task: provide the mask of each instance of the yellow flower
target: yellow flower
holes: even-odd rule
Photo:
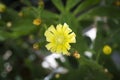
[[[41,23],[41,19],[39,18],[37,18],[33,20],[33,24],[37,26],[39,26]]]
[[[107,55],[111,54],[112,50],[112,49],[109,45],[105,45],[103,48],[103,53]]]
[[[6,10],[6,6],[4,4],[0,3],[0,12],[4,12]]]
[[[53,53],[62,53],[66,55],[70,54],[69,53],[68,50],[70,50],[70,46],[71,47],[69,43],[75,43],[76,41],[75,37],[76,37],[75,33],[73,32],[72,31],[66,23],[63,24],[65,25],[58,24],[56,27],[56,28],[52,25],[47,29],[45,33],[46,39],[49,43],[46,45],[46,48],[52,52]]]

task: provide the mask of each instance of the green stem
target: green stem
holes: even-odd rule
[[[101,52],[101,48],[99,52],[98,50],[98,53],[96,57],[96,61],[98,64],[100,56]]]

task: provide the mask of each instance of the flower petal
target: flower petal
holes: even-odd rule
[[[62,25],[60,24],[58,24],[56,28],[57,31],[61,33],[62,31]]]
[[[65,47],[62,48],[62,53],[65,55],[69,53]]]
[[[54,33],[52,34],[56,34],[56,30],[54,26],[52,24],[48,29],[48,31]]]
[[[69,50],[71,46],[67,43],[65,44],[64,45],[67,50]]]
[[[56,49],[56,53],[61,53],[62,49],[62,45],[58,45]]]
[[[76,39],[75,38],[76,36],[74,32],[73,31],[70,35],[69,33],[68,39],[69,37],[69,43],[76,43]]]
[[[48,43],[45,47],[49,50],[55,45],[52,43]]]
[[[49,42],[53,42],[54,40],[54,35],[50,32],[48,30],[45,32],[46,40]]]

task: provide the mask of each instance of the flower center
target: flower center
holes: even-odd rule
[[[61,44],[64,43],[64,36],[59,36],[58,38],[57,36],[56,42],[57,44]]]

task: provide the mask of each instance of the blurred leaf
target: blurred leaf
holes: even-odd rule
[[[4,14],[2,15],[2,19],[6,21],[17,21],[18,20],[18,16],[17,11],[16,11],[12,9],[8,8]]]
[[[80,2],[82,0],[73,0],[75,1],[71,0],[67,0],[66,9],[68,11]]]
[[[32,32],[35,28],[35,26],[33,25],[31,20],[25,19],[27,20],[22,20],[13,25],[13,31],[12,35],[13,37],[17,37],[24,36]]]
[[[75,8],[74,15],[76,15],[80,12],[86,9],[91,7],[96,4],[97,4],[102,0],[87,0],[83,1],[76,9]]]
[[[9,38],[11,38],[11,34],[7,32],[3,31],[0,31],[0,41],[3,41]]]
[[[71,56],[69,56],[68,59],[71,67],[72,67],[76,69],[79,67],[79,63],[77,59],[75,57]]]
[[[105,16],[112,18],[118,18],[119,20],[120,16],[120,9],[112,6],[103,6],[101,7],[96,7],[92,9],[78,17],[78,20],[86,19],[90,19],[95,17],[93,16],[102,16],[100,17]]]
[[[69,25],[69,26],[73,31],[74,32],[76,33],[78,29],[78,27],[80,27],[78,22],[75,17],[72,13],[64,13],[60,15],[60,19],[59,19],[58,23],[63,23],[61,24],[66,23]]]
[[[4,38],[3,35],[0,35],[0,41],[1,41],[5,40],[5,36]],[[1,33],[1,32],[0,31],[0,33]]]
[[[111,80],[111,75],[110,77],[109,73],[105,73],[104,70],[104,68],[95,62],[91,60],[87,59],[86,59],[82,57],[81,59],[80,57],[80,68],[75,70],[76,69],[72,69],[68,72],[70,73],[66,73],[68,74],[62,76],[61,79],[61,80],[65,79],[63,80],[74,80],[72,79],[77,80]]]
[[[51,0],[52,2],[60,12],[63,12],[64,10],[64,6],[62,2],[62,0]]]
[[[31,4],[30,0],[22,0],[21,2],[28,6],[31,6]]]
[[[80,31],[76,34],[77,38],[76,36],[76,42],[77,43],[73,44],[73,48],[74,48],[82,55],[84,55],[84,51],[86,51],[89,46],[87,45],[87,41],[85,40],[85,36],[84,38],[81,31]]]
[[[58,19],[59,17],[59,15],[55,13],[45,10],[44,9],[41,15],[41,17],[49,19]]]

